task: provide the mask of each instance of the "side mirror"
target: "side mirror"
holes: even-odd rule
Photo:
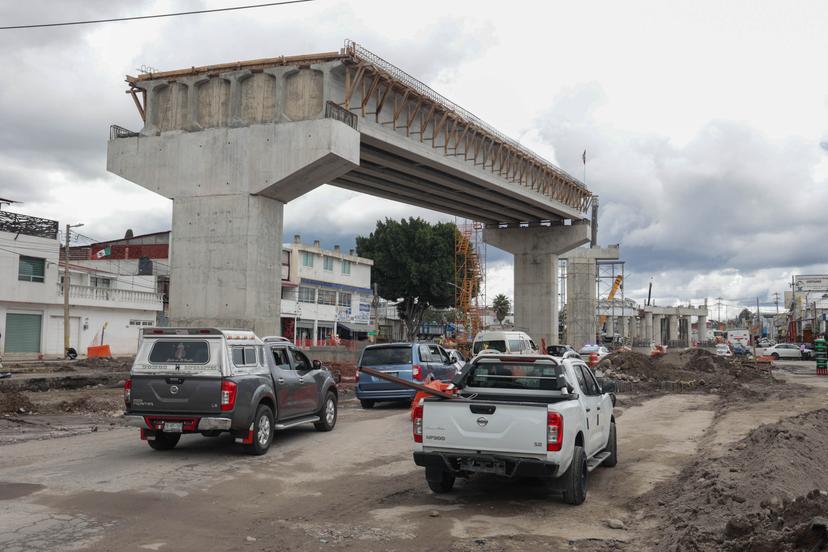
[[[322,365],[320,361],[318,360],[313,360],[312,363],[313,369],[317,369],[317,370],[322,368]]]

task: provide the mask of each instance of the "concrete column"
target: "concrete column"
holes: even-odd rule
[[[558,344],[558,255],[587,243],[589,239],[589,227],[586,223],[567,226],[548,226],[520,228],[488,228],[484,230],[484,242],[514,255],[514,311],[516,328],[526,331],[539,346],[542,338],[548,344]],[[591,307],[594,319],[594,303]]]
[[[163,132],[159,135],[109,140],[107,170],[173,200],[170,312],[171,324],[187,326],[214,326],[254,330],[259,335],[276,335],[280,332],[281,250],[284,203],[349,171],[359,164],[360,136],[357,131],[337,121],[325,119],[235,128],[210,128],[197,132]]]
[[[622,316],[621,319],[622,322],[621,327],[621,334],[623,338],[630,338],[630,332],[631,328],[630,321],[630,316]]]
[[[669,325],[669,334],[668,341],[678,341],[680,337],[679,332],[679,315],[668,315]]]
[[[644,338],[648,341],[654,341],[654,325],[653,314],[650,312],[645,312],[643,320],[644,328]]]
[[[653,340],[656,345],[663,345],[662,335],[662,331],[661,331],[663,315],[654,314],[652,315],[653,321]]]
[[[312,340],[312,346],[316,347],[318,344],[318,320],[314,319],[313,329]]]
[[[687,347],[692,347],[692,323],[691,316],[685,316],[686,322],[686,336],[685,343]]]
[[[707,340],[707,316],[698,316],[698,341],[703,342]]]
[[[610,337],[614,336],[615,332],[615,318],[609,315],[606,319],[606,335]]]

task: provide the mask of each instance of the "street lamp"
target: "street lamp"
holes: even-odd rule
[[[69,309],[69,303],[70,277],[68,268],[69,260],[69,252],[70,232],[71,228],[83,227],[83,223],[74,224],[74,225],[66,224],[65,240],[64,263],[64,280],[63,284],[64,312],[64,346],[65,356],[69,358],[70,340]]]

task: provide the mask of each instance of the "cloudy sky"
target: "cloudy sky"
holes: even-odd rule
[[[601,200],[600,242],[621,245],[627,273],[626,297],[642,298],[651,279],[658,305],[722,297],[731,304],[754,304],[756,296],[772,310],[772,292],[784,292],[792,274],[828,272],[828,70],[828,2],[708,1],[549,2],[423,1],[415,3],[319,0],[312,3],[245,11],[90,26],[0,31],[0,67],[5,78],[0,93],[0,196],[24,202],[13,210],[68,222],[84,221],[83,233],[100,240],[120,237],[128,226],[138,233],[169,229],[172,203],[104,171],[109,124],[140,128],[138,114],[125,92],[124,75],[146,65],[162,70],[229,61],[340,49],[345,37],[356,40],[574,174],[583,175],[580,154],[587,149],[586,181]],[[370,232],[378,218],[415,215],[438,221],[449,216],[325,186],[287,205],[285,233],[351,248],[356,234]],[[0,26],[125,16],[242,5],[241,0],[114,2],[103,0],[31,1],[0,3]],[[511,257],[489,248],[488,293],[512,293]]]

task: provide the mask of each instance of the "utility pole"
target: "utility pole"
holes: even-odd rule
[[[66,224],[64,258],[64,277],[63,286],[64,310],[63,314],[64,324],[64,355],[68,357],[68,351],[70,347],[69,305],[70,277],[68,268],[69,254],[70,232],[71,228],[82,227],[83,223],[74,225]]]
[[[776,308],[776,314],[779,314],[779,296],[778,292],[774,292],[774,300]]]
[[[756,297],[757,317],[757,335],[755,339],[754,337],[753,344],[753,357],[756,358],[756,343],[758,339],[761,334],[762,326],[762,321],[760,312],[759,299],[760,298]]]
[[[720,296],[721,297],[717,297],[717,309],[718,307],[717,321],[720,325],[721,323],[721,315],[722,297]]]

